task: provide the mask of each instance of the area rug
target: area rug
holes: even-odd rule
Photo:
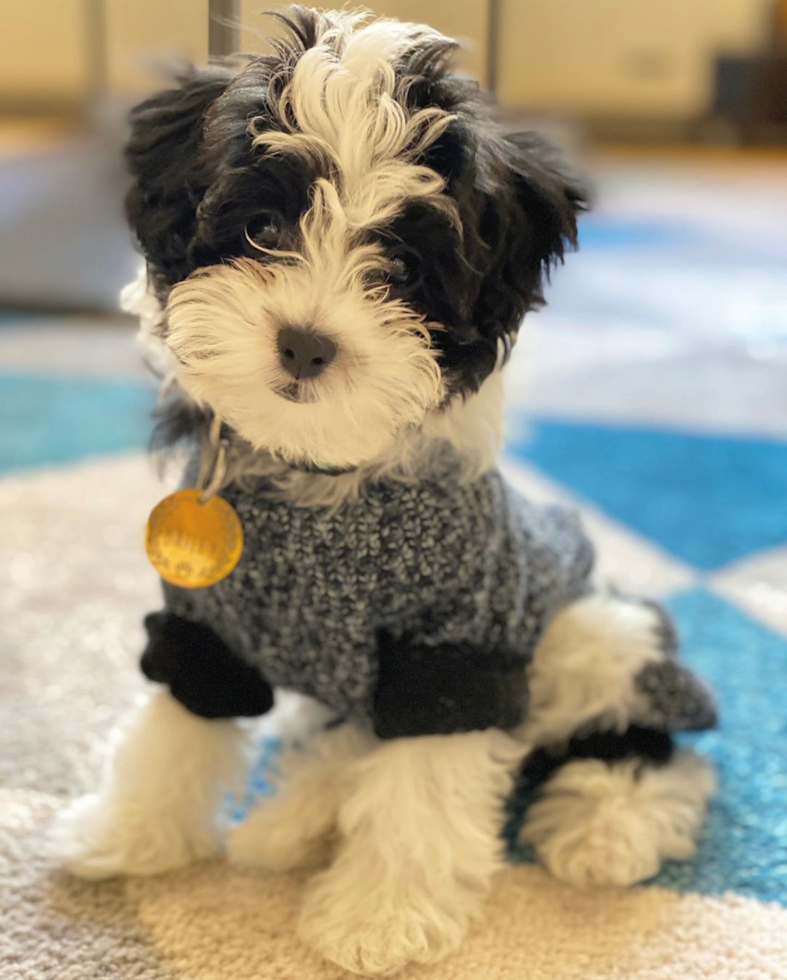
[[[95,785],[107,731],[143,689],[134,664],[141,643],[140,614],[157,603],[157,584],[142,555],[139,528],[161,490],[144,454],[131,455],[9,477],[0,484],[0,528],[7,582],[2,592],[3,673],[0,694],[0,974],[1,980],[306,980],[333,980],[345,975],[312,956],[292,935],[303,879],[242,874],[216,861],[157,879],[87,884],[63,876],[42,857],[47,824],[67,799]],[[702,749],[715,756],[722,772],[722,789],[696,862],[667,869],[657,884],[628,891],[576,892],[557,883],[531,864],[513,865],[496,880],[485,921],[475,928],[461,952],[437,967],[406,969],[401,977],[449,980],[523,980],[709,978],[787,978],[787,911],[776,903],[787,896],[785,733],[783,702],[787,673],[784,641],[709,591],[693,588],[679,590],[670,603],[687,635],[688,656],[720,686],[725,721],[721,732],[704,738]],[[591,511],[588,517],[607,543],[606,564],[629,560],[604,519]],[[508,472],[534,495],[548,490],[541,476],[516,464]],[[652,581],[681,573],[664,557],[651,563]]]

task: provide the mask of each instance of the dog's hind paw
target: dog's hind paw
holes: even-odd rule
[[[715,778],[709,763],[686,750],[665,764],[653,766],[636,759],[609,764],[597,759],[576,760],[565,765],[545,785],[538,800],[529,807],[521,838],[533,847],[542,863],[561,881],[580,887],[633,885],[657,875],[664,860],[684,861],[692,857],[710,797],[715,790]]]

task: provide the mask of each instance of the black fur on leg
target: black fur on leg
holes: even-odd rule
[[[143,673],[152,681],[168,685],[174,698],[195,715],[207,718],[224,718],[258,716],[270,710],[274,701],[272,689],[256,670],[238,657],[213,630],[204,625],[186,620],[167,612],[159,612],[147,615],[144,622],[149,639],[140,663]]]
[[[537,749],[526,758],[520,773],[520,783],[534,789],[546,782],[560,767],[573,760],[596,759],[610,763],[636,758],[651,766],[663,765],[670,761],[674,752],[674,741],[669,733],[631,725],[624,733],[609,731],[574,737],[565,745]]]

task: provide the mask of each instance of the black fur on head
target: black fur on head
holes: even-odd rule
[[[445,74],[429,86],[429,96],[458,114],[458,119],[427,153],[427,163],[445,177],[449,193],[456,199],[461,219],[462,238],[453,235],[442,216],[426,209],[406,211],[395,224],[405,241],[417,242],[423,257],[423,287],[413,299],[427,315],[446,325],[445,332],[435,332],[433,340],[442,353],[442,362],[454,379],[453,390],[474,392],[495,367],[500,343],[507,358],[525,314],[544,303],[543,287],[552,265],[563,261],[565,249],[576,247],[576,214],[586,206],[585,193],[559,162],[552,147],[536,133],[503,134],[485,117],[486,101],[473,85]]]
[[[369,288],[387,287],[390,300],[404,303],[427,324],[448,397],[475,391],[495,367],[501,352],[507,355],[525,313],[543,302],[542,288],[550,267],[576,242],[576,215],[584,206],[583,190],[564,170],[547,144],[536,133],[505,134],[491,121],[489,105],[474,83],[451,74],[446,61],[454,42],[415,27],[395,52],[396,96],[406,114],[438,109],[451,117],[438,134],[412,156],[412,163],[432,170],[442,178],[452,207],[435,206],[434,196],[413,197],[404,189],[397,207],[382,210],[353,231],[353,245],[375,244],[386,258]],[[341,189],[344,173],[331,154],[286,152],[279,143],[269,150],[254,137],[284,131],[288,138],[300,132],[299,120],[283,96],[304,53],[321,44],[341,59],[351,33],[342,28],[342,17],[295,7],[281,16],[287,36],[274,44],[273,54],[181,74],[175,87],[149,99],[133,110],[127,158],[134,183],[126,201],[128,217],[163,305],[172,288],[200,269],[220,266],[242,257],[267,266],[289,261],[283,253],[303,251],[303,217],[313,204],[316,181],[329,181]]]

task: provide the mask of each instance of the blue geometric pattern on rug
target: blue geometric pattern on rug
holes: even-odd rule
[[[730,436],[700,435],[635,427],[595,425],[531,418],[526,442],[508,448],[587,500],[599,505],[605,512],[693,566],[708,571],[758,551],[787,542],[787,443]]]
[[[706,263],[713,263],[715,272],[724,274],[725,267],[735,272],[754,264],[761,270],[771,268],[782,268],[787,255],[787,238],[777,242],[772,236],[767,238],[746,236],[719,235],[719,228],[700,225],[690,219],[615,215],[592,212],[581,217],[579,224],[579,248],[582,255],[618,253],[619,258],[627,260],[633,256],[652,253],[656,261],[685,267],[690,263],[692,272],[700,271]],[[640,315],[647,314],[647,309],[641,304],[634,312]],[[560,291],[565,286],[558,277],[556,287]]]
[[[720,708],[720,729],[684,740],[716,763],[721,788],[712,806],[696,858],[690,862],[669,864],[654,882],[683,891],[718,893],[728,891],[787,904],[787,640],[747,617],[723,600],[699,589],[672,596],[666,603],[680,628],[685,658],[715,688]]]
[[[150,440],[151,414],[155,404],[155,392],[149,385],[129,380],[101,380],[18,373],[0,375],[0,473],[48,465],[71,463],[99,455],[144,448]]]
[[[688,224],[651,220],[603,217],[599,215],[589,215],[581,219],[579,229],[579,247],[583,252],[591,250],[597,251],[643,249],[671,249],[677,246],[691,246],[701,240],[695,228]]]

